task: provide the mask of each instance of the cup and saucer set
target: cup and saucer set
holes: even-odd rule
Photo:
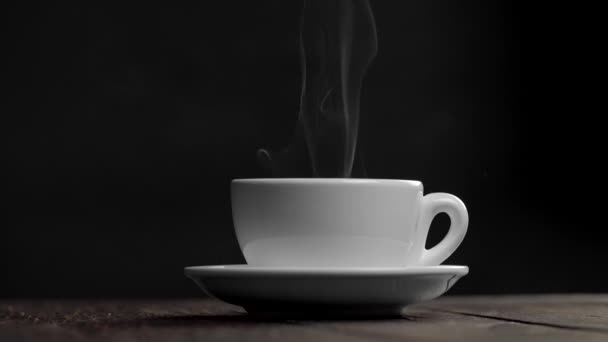
[[[442,193],[423,194],[422,182],[402,180],[345,179],[235,179],[231,185],[232,210],[236,234],[247,265],[190,266],[185,268],[185,274],[210,296],[242,307],[249,313],[300,313],[374,315],[397,315],[408,305],[433,299],[445,293],[469,271],[467,266],[441,265],[458,247],[463,240],[468,227],[468,213],[462,201],[453,195]],[[425,243],[432,220],[438,213],[445,213],[450,217],[451,225],[444,239],[431,249],[425,249]]]

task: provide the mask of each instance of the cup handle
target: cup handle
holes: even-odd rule
[[[423,241],[422,253],[418,264],[421,266],[432,266],[441,264],[444,261],[457,249],[463,240],[467,231],[469,218],[468,213],[464,204],[460,199],[453,195],[445,193],[433,193],[423,196],[420,214],[418,222],[418,228],[422,235]],[[440,213],[446,213],[450,219],[450,226],[448,232],[441,242],[432,248],[427,250],[424,246],[426,241],[431,224],[435,216]]]

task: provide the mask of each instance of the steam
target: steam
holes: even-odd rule
[[[258,161],[275,176],[280,177],[292,176],[302,169],[298,167],[305,160],[309,161],[312,177],[351,177],[356,159],[356,152],[359,123],[359,108],[361,84],[365,71],[376,54],[377,48],[376,30],[371,8],[367,0],[305,0],[301,24],[301,59],[303,80],[298,120],[294,137],[290,145],[278,153],[271,153],[263,149],[258,150]]]

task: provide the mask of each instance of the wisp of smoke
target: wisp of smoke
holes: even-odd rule
[[[377,52],[377,41],[375,23],[368,0],[305,0],[301,24],[301,40],[302,88],[297,126],[293,139],[287,147],[277,152],[270,152],[264,149],[258,150],[258,161],[276,177],[286,177],[302,171],[293,169],[302,160],[309,160],[312,177],[351,177],[356,160],[357,150],[357,138],[359,127],[359,108],[361,85],[365,72]]]

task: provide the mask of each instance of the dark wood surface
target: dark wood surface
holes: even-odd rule
[[[542,341],[546,340],[565,341],[608,341],[608,295],[523,295],[519,296],[475,296],[445,297],[426,303],[408,307],[400,318],[384,319],[351,319],[317,320],[287,319],[279,317],[251,317],[240,308],[211,299],[144,300],[16,300],[8,299],[0,300],[0,341],[41,340],[47,341],[100,340],[129,341],[333,341]]]

